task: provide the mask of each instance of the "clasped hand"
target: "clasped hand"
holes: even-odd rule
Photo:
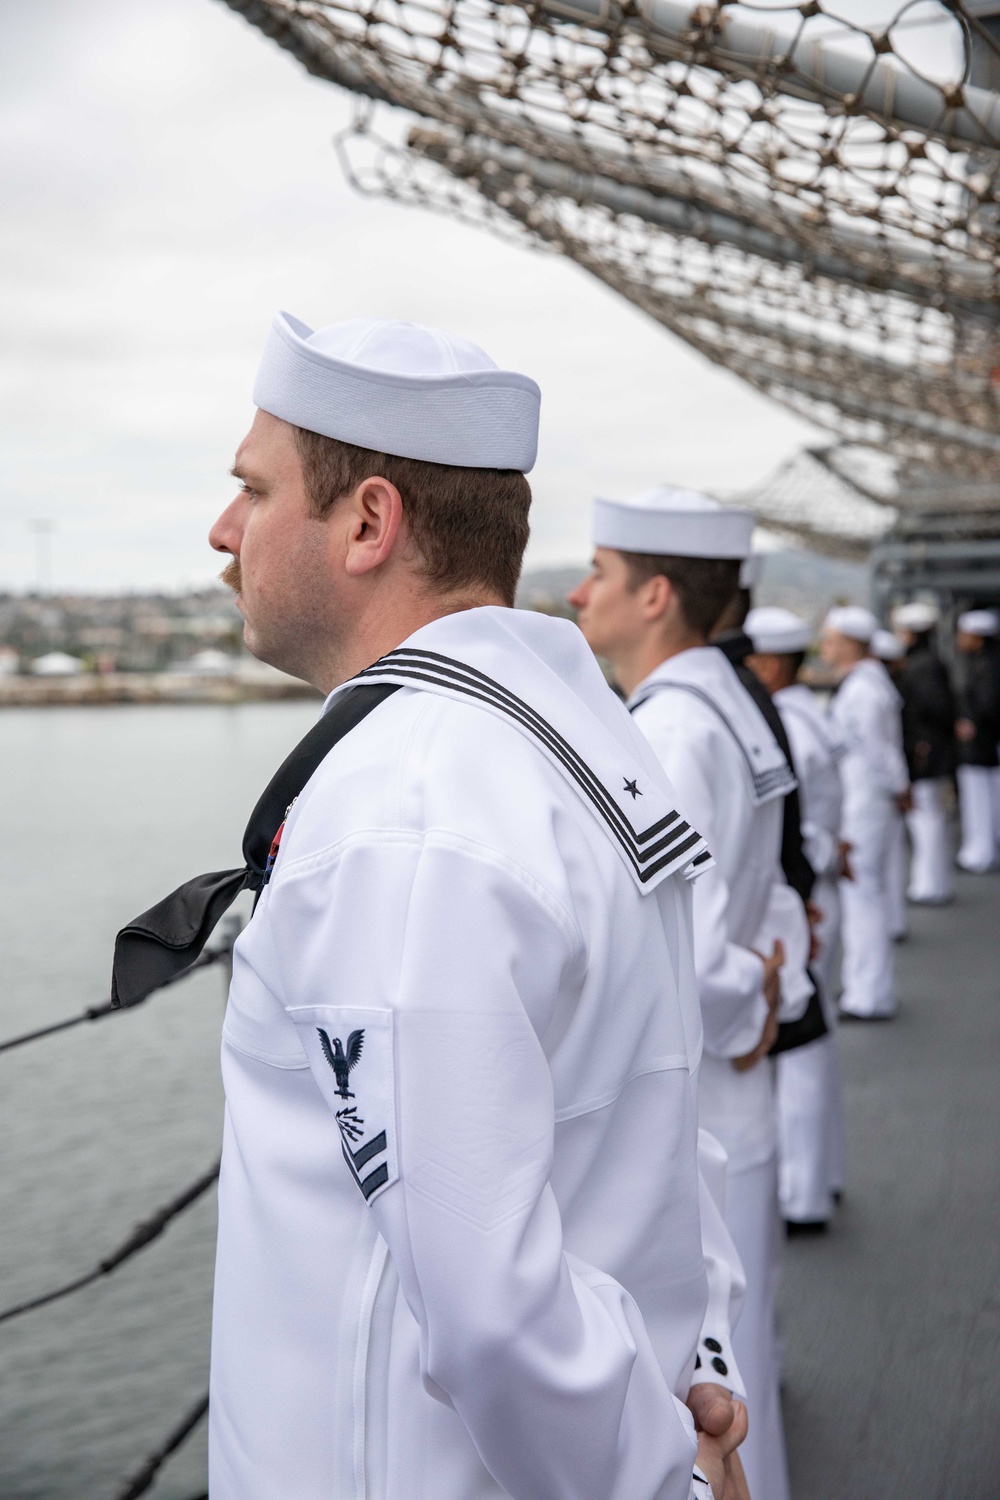
[[[738,1450],[748,1432],[748,1417],[745,1405],[734,1398],[727,1388],[711,1383],[700,1383],[692,1387],[686,1403],[694,1418],[698,1441],[697,1462],[711,1485],[714,1500],[751,1500]]]
[[[778,1009],[781,997],[780,972],[785,960],[785,949],[780,939],[776,939],[771,956],[756,953],[764,965],[763,994],[768,1007],[768,1013],[762,1033],[757,1045],[751,1052],[733,1060],[733,1067],[739,1072],[745,1072],[757,1065],[770,1051],[778,1037]]]

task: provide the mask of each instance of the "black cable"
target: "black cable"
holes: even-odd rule
[[[160,1448],[147,1458],[139,1469],[126,1480],[116,1496],[116,1500],[136,1500],[150,1488],[159,1470],[168,1457],[182,1444],[207,1413],[210,1395],[206,1392],[192,1407],[166,1438]],[[207,1500],[207,1497],[197,1497],[197,1500]]]
[[[109,1274],[160,1235],[171,1221],[198,1199],[216,1182],[221,1165],[217,1161],[212,1168],[150,1218],[137,1226],[119,1248],[101,1261],[97,1267],[85,1275],[52,1291],[19,1304],[0,1312],[0,1324],[29,1311],[61,1299]]]
[[[10,1038],[0,1043],[0,1054],[32,1041],[58,1033],[87,1022],[97,1020],[116,1012],[116,1007],[109,1000],[101,1004],[89,1007],[80,1014],[37,1030]],[[228,958],[231,951],[231,946],[225,946],[202,954],[197,960],[181,973],[167,980],[158,988],[163,989],[187,977],[196,971],[214,964],[224,958]]]

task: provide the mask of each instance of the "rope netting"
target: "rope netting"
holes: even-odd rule
[[[912,477],[1000,482],[1000,95],[1000,58],[987,25],[955,0],[807,0],[800,4],[697,4],[652,0],[226,0],[318,74],[362,96],[353,128],[340,142],[350,176],[361,190],[440,210],[571,258],[702,353],[847,443],[869,445],[898,458],[905,507]]]

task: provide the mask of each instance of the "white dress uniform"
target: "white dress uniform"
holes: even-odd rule
[[[911,843],[911,857],[908,899],[917,904],[941,905],[950,902],[954,895],[954,858],[949,810],[950,781],[947,777],[918,778],[911,785],[913,806],[904,816]]]
[[[812,691],[800,683],[775,692],[774,699],[788,734],[799,784],[804,848],[817,877],[812,899],[823,915],[815,931],[821,950],[811,966],[820,994],[828,1035],[777,1057],[780,1199],[784,1218],[795,1221],[826,1221],[832,1213],[832,1195],[844,1186],[844,1126],[841,1077],[835,1032],[841,917],[839,885],[842,791],[839,765],[847,750],[831,719],[822,711]]]
[[[750,1428],[743,1458],[752,1495],[764,1500],[786,1500],[788,1489],[778,1381],[779,1374],[775,1330],[775,1300],[779,1257],[775,1110],[772,1065],[766,1060],[747,1072],[736,1072],[731,1060],[754,1050],[768,1015],[762,991],[763,966],[754,949],[771,951],[770,933],[763,937],[773,888],[785,889],[779,866],[783,797],[795,782],[768,726],[723,654],[712,646],[684,651],[659,665],[628,700],[634,718],[675,787],[686,817],[704,830],[716,864],[697,881],[694,894],[695,956],[706,1043],[699,1086],[700,1122],[719,1139],[727,1152],[726,1219],[743,1263],[747,1283],[746,1302],[733,1338],[748,1397]]]
[[[864,1018],[891,1017],[898,1008],[892,940],[889,888],[891,850],[901,817],[896,799],[908,786],[908,773],[902,747],[900,698],[882,663],[866,656],[853,666],[840,686],[831,704],[831,714],[848,748],[841,765],[844,794],[843,835],[852,846],[850,858],[854,880],[841,882],[843,963],[841,1012]]]
[[[906,828],[904,816],[901,812],[891,827],[889,842],[887,892],[890,937],[895,941],[905,939],[908,931],[906,900],[907,886]],[[871,655],[883,664],[899,661],[905,656],[905,648],[891,630],[879,629],[873,635],[870,646]],[[887,675],[892,679],[888,666],[886,666]],[[898,707],[902,710],[902,697]]]
[[[683,1401],[695,1376],[732,1383],[722,1321],[740,1286],[723,1236],[707,1236],[717,1275],[709,1321],[696,1162],[696,1079],[702,1044],[691,929],[692,875],[712,868],[703,838],[679,811],[660,764],[606,684],[575,626],[534,614],[484,607],[434,621],[354,681],[403,684],[329,753],[290,811],[272,876],[236,949],[223,1046],[226,1111],[213,1334],[210,1464],[212,1500],[687,1500],[691,1488],[695,1433]],[[768,1069],[723,1082],[748,1130],[736,1174],[774,1161]],[[738,898],[748,932],[757,912],[754,873],[771,874],[781,804],[770,799],[741,817],[749,833]],[[762,1021],[758,959],[733,949],[743,1008],[728,1001],[722,1032],[733,1052],[751,1046]]]
[[[990,872],[997,867],[998,853],[997,813],[1000,809],[995,802],[995,779],[1000,768],[960,763],[956,773],[959,798],[961,841],[956,861],[961,870],[977,874]]]
[[[891,823],[888,844],[887,877],[887,904],[889,936],[895,943],[905,939],[908,934],[906,895],[908,879],[907,868],[906,827],[904,815],[900,813]]]

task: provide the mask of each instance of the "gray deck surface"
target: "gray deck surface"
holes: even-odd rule
[[[902,999],[901,1015],[892,1023],[845,1023],[838,1034],[845,1074],[849,1156],[847,1194],[832,1230],[825,1238],[786,1245],[781,1303],[785,1346],[784,1403],[794,1500],[997,1500],[1000,1495],[1000,876],[962,877],[955,904],[941,910],[911,909],[911,937],[897,949]]]

